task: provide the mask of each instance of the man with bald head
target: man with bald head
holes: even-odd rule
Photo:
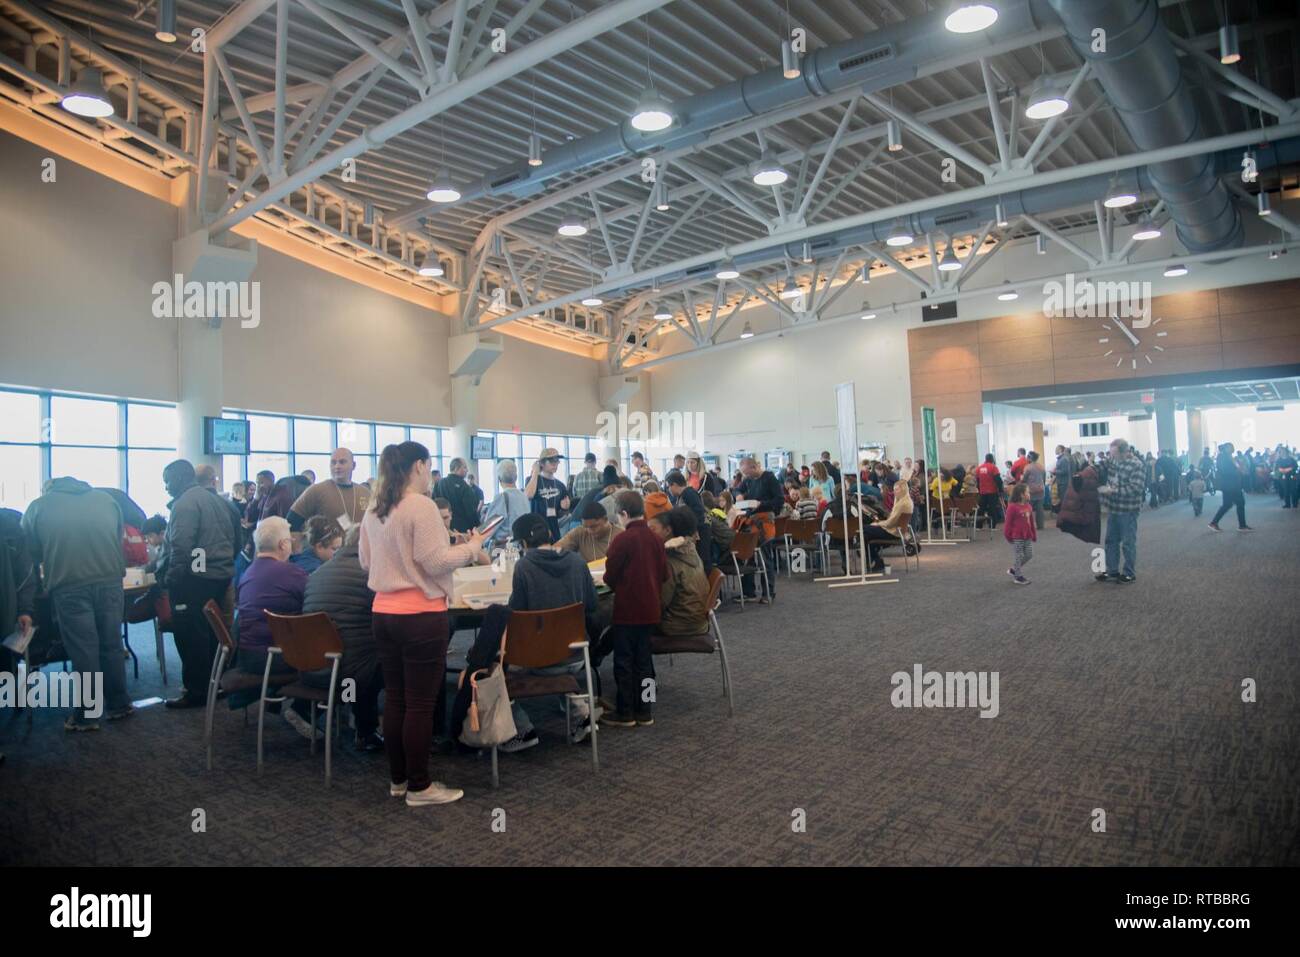
[[[355,463],[352,452],[346,448],[339,448],[330,454],[330,479],[315,484],[306,489],[293,504],[287,517],[292,531],[300,531],[310,517],[321,516],[335,520],[346,531],[353,525],[360,523],[369,504],[369,490],[363,485],[353,483],[352,479]]]

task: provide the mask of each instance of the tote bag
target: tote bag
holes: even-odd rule
[[[499,745],[515,737],[518,732],[513,717],[506,684],[506,677],[499,652],[497,661],[489,668],[476,670],[469,677],[472,697],[460,737],[461,742],[467,746],[483,748]],[[507,632],[503,631],[501,648],[504,653]]]

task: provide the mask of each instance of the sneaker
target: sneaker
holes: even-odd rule
[[[300,716],[290,706],[283,709],[283,715],[286,722],[303,737],[309,740],[313,738],[314,732],[311,724]]]
[[[635,723],[639,726],[652,726],[654,722],[653,714],[649,712],[645,712],[647,713],[635,715]]]
[[[1116,580],[1120,583],[1128,584],[1135,582],[1136,578],[1132,575],[1122,575]]]
[[[1010,568],[1006,571],[1008,575],[1013,578],[1017,577],[1016,572]]]
[[[420,791],[407,791],[405,797],[406,805],[413,807],[418,806],[447,804],[452,803],[462,798],[464,794],[463,790],[455,788],[450,788],[439,782],[433,780],[428,787]]]
[[[1022,576],[1016,576],[1013,580],[1015,584],[1022,585],[1026,585],[1031,584],[1029,580]]]
[[[504,753],[515,753],[535,746],[540,742],[537,733],[535,729],[526,732],[518,734],[510,740],[499,745],[498,750]]]
[[[364,735],[356,735],[354,739],[354,746],[357,751],[363,753],[369,753],[384,750],[385,744],[383,737],[378,732],[371,732]]]
[[[584,716],[580,721],[570,737],[571,743],[577,744],[587,739],[593,730],[593,726],[589,717]]]
[[[399,783],[390,783],[390,796],[397,797],[404,797],[407,793],[408,787],[407,782],[404,781]]]
[[[635,727],[637,723],[634,717],[614,711],[606,714],[600,719],[601,723],[613,727],[628,728]]]
[[[1238,532],[1252,532],[1254,531],[1253,527],[1247,526],[1242,526],[1238,528]]]
[[[1118,574],[1104,573],[1099,573],[1095,575],[1095,579],[1100,582],[1105,582],[1119,579],[1118,578]]]
[[[1222,530],[1216,523],[1210,522],[1207,527],[1211,529],[1216,532],[1221,532]]]
[[[96,731],[100,730],[100,725],[95,722],[80,721],[74,716],[69,715],[64,724],[64,730],[70,732],[77,732]]]
[[[131,717],[135,714],[137,709],[133,705],[129,704],[125,708],[114,711],[111,711],[106,714],[106,720],[110,721],[114,721]]]

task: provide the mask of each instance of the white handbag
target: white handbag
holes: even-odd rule
[[[514,721],[507,689],[505,672],[500,653],[498,659],[490,668],[476,670],[469,676],[472,696],[460,737],[461,742],[470,747],[489,748],[513,739],[518,732]],[[502,637],[502,652],[505,645],[505,632]]]

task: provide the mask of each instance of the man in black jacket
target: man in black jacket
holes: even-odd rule
[[[1222,494],[1222,504],[1208,526],[1216,532],[1221,531],[1218,523],[1225,514],[1235,506],[1239,525],[1239,531],[1246,532],[1254,531],[1246,522],[1243,475],[1238,469],[1233,456],[1234,446],[1230,443],[1223,443],[1219,448],[1215,472],[1217,485]]]
[[[222,605],[233,575],[238,526],[232,519],[230,505],[214,492],[197,485],[195,467],[188,460],[180,459],[169,464],[163,471],[164,484],[172,499],[169,505],[171,516],[165,535],[165,566],[163,585],[167,588],[173,612],[175,641],[182,663],[182,693],[166,702],[166,707],[176,709],[202,707],[217,642],[202,611],[208,599]]]
[[[743,479],[736,496],[737,501],[747,500],[758,502],[749,512],[746,521],[747,529],[757,531],[759,544],[768,573],[766,577],[767,594],[758,599],[762,604],[774,598],[774,576],[771,571],[775,566],[775,517],[782,511],[783,495],[781,485],[772,472],[763,469],[754,457],[746,457],[741,460],[740,469]],[[742,589],[745,598],[752,599],[756,597],[753,574],[742,576]],[[829,467],[828,453],[823,453],[823,462]]]
[[[690,509],[696,521],[697,540],[696,545],[702,564],[706,578],[713,567],[710,524],[702,501],[698,492],[690,487],[681,471],[674,469],[665,475],[665,484],[672,503],[684,505]]]
[[[384,685],[372,625],[372,608],[374,594],[368,586],[368,574],[359,561],[360,523],[348,529],[342,548],[308,577],[302,613],[325,612],[330,616],[343,641],[343,655],[340,669],[341,681],[354,681],[353,710],[356,722],[356,749],[365,753],[384,749],[384,740],[378,731],[378,696]],[[345,700],[350,700],[346,683],[343,690]]]
[[[465,479],[468,469],[468,464],[465,459],[457,457],[450,462],[448,474],[437,483],[433,494],[435,498],[444,498],[450,503],[452,518],[452,530],[459,532],[471,532],[478,523],[478,495]]]

